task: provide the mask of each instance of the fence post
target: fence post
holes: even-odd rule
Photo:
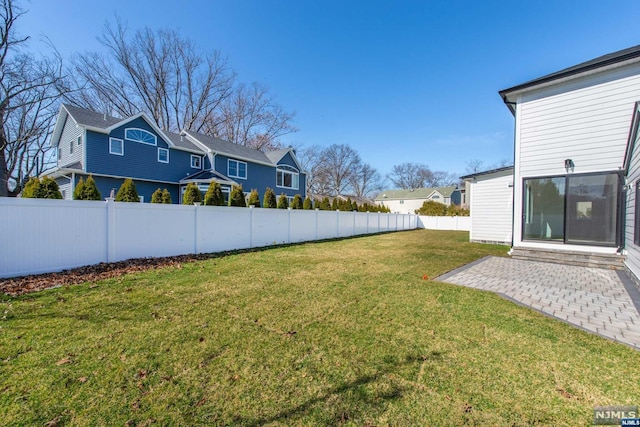
[[[336,216],[337,222],[336,220],[337,225],[336,232],[336,236],[334,237],[340,237],[340,219],[339,215],[340,211],[338,208],[335,212],[336,212]]]
[[[369,226],[370,214],[368,210],[366,213],[366,220],[367,224],[366,233],[369,234]]]
[[[316,242],[318,239],[319,233],[318,235],[319,221],[319,208],[315,208],[315,238]]]
[[[249,248],[253,248],[253,213],[255,206],[250,204],[249,209]]]
[[[199,253],[198,249],[198,212],[200,203],[196,202],[194,202],[194,240],[193,244],[194,254],[198,254]]]
[[[353,214],[353,230],[352,235],[356,236],[356,212],[352,212]]]
[[[291,244],[291,234],[292,220],[291,222],[292,208],[290,207],[287,208],[288,212],[288,230],[287,243]]]
[[[115,213],[115,199],[110,197],[105,199],[106,203],[107,215],[107,222],[106,226],[107,240],[107,258],[106,262],[114,262],[116,258],[115,247],[116,222]]]

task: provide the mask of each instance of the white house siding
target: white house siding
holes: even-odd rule
[[[511,244],[512,236],[513,180],[513,170],[478,176],[470,185],[471,225],[470,240],[474,242],[483,242]]]
[[[68,117],[62,131],[58,147],[61,148],[61,157],[58,161],[58,166],[63,167],[74,163],[83,161],[83,150],[85,145],[84,136],[84,129],[80,127],[76,126],[75,122],[69,117]],[[77,144],[77,138],[82,135],[82,143],[79,147]],[[69,144],[73,143],[73,154],[69,154],[70,150]]]
[[[636,185],[640,180],[640,150],[638,146],[640,141],[637,141],[632,154],[628,175],[626,179],[626,183],[629,187],[626,193],[625,237],[625,243],[626,255],[625,264],[636,277],[640,279],[640,248],[634,243],[635,225],[635,214],[636,202],[638,199]]]
[[[534,90],[519,96],[516,113],[515,204],[514,217],[516,221],[514,229],[514,246],[527,246],[553,249],[613,253],[615,248],[521,241],[522,195],[523,178],[565,175],[564,159],[572,159],[575,165],[573,173],[601,172],[618,170],[622,167],[630,125],[636,101],[640,100],[640,64],[634,64],[580,78],[570,83],[565,82],[542,89]]]
[[[380,203],[389,208],[392,213],[411,214],[415,214],[415,211],[420,208],[427,199],[407,199],[403,200],[386,200]]]

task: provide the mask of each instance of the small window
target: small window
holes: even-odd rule
[[[82,142],[82,136],[78,136],[77,139],[77,145],[80,146],[81,146]]]
[[[191,168],[201,169],[201,157],[196,155],[191,155]]]
[[[247,178],[247,163],[238,161],[230,159],[228,161],[228,175],[229,177],[245,179]]]
[[[125,131],[125,139],[135,142],[152,145],[157,145],[157,140],[156,136],[152,133],[143,129],[135,128],[126,128]]]
[[[57,154],[57,160],[61,160],[62,158],[62,151],[61,147],[58,147]]]
[[[278,187],[292,189],[296,190],[299,189],[299,175],[296,169],[289,166],[283,165],[278,167],[276,171],[276,186]]]
[[[169,163],[169,150],[167,149],[162,148],[158,148],[158,162],[165,163]]]
[[[69,147],[69,154],[72,155],[73,153],[74,145],[73,141],[71,141]]]
[[[119,155],[124,155],[124,148],[123,139],[111,138],[109,140],[109,152],[110,154]]]
[[[435,195],[431,198],[434,199],[440,199],[440,196],[439,195]]]
[[[399,203],[400,204],[404,204],[404,200],[400,200]]]

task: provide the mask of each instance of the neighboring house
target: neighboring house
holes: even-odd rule
[[[103,197],[108,197],[112,191],[117,192],[125,178],[133,178],[142,201],[150,202],[152,193],[158,188],[168,188],[174,203],[179,203],[186,184],[195,182],[204,193],[212,181],[220,183],[224,194],[227,199],[232,185],[242,185],[246,194],[256,188],[262,198],[267,187],[271,187],[277,195],[284,194],[291,199],[297,194],[305,196],[305,175],[292,149],[278,150],[266,153],[205,135],[186,130],[178,134],[162,130],[143,113],[124,119],[119,119],[91,111],[63,104],[60,109],[50,144],[57,149],[57,167],[42,173],[57,179],[64,199],[71,199],[75,186],[80,178],[92,175]]]
[[[475,242],[488,243],[511,244],[512,234],[513,196],[514,166],[509,166],[472,174],[460,177],[464,181],[471,218],[470,241]]]
[[[611,254],[627,254],[626,265],[636,276],[640,276],[640,237],[639,233],[640,209],[635,196],[640,187],[640,162],[636,140],[638,132],[638,103],[640,99],[640,45],[600,57],[500,92],[505,103],[515,118],[515,147],[513,249],[519,248]]]
[[[392,213],[406,213],[413,214],[418,209],[427,201],[433,201],[441,203],[447,206],[452,204],[459,205],[461,201],[460,198],[460,191],[454,186],[447,187],[423,188],[404,190],[385,190],[379,193],[375,200],[377,204],[389,208]]]

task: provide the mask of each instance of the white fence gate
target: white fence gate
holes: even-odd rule
[[[414,229],[420,227],[417,215],[400,214],[246,208],[199,206],[167,205],[143,203],[117,203],[113,201],[77,201],[34,199],[0,198],[0,236],[3,242],[0,246],[0,277],[9,277],[50,272],[98,263],[119,261],[133,258],[169,256],[196,253],[208,253],[367,234]]]

